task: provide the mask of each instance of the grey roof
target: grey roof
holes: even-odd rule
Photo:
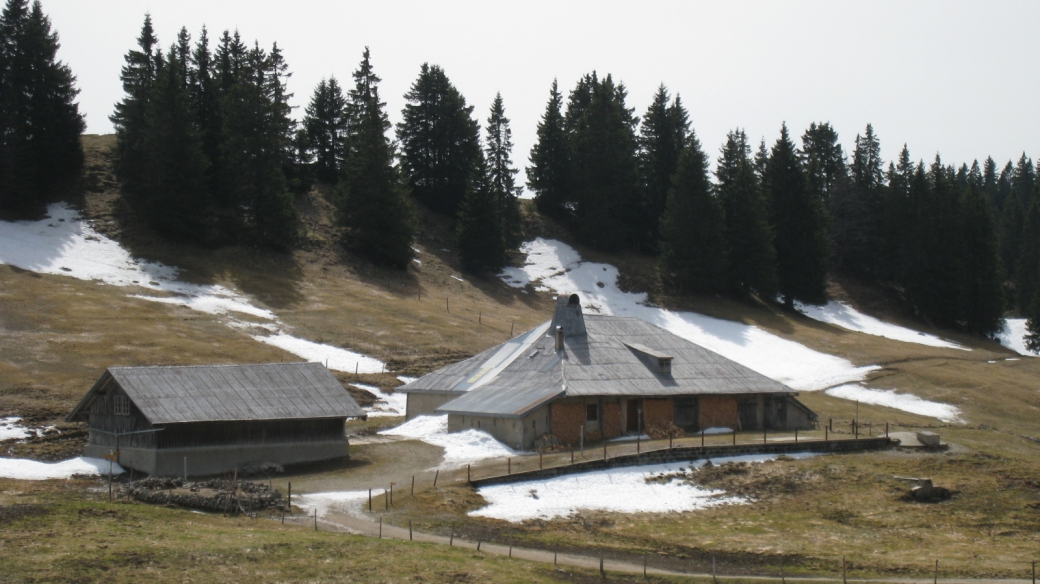
[[[338,381],[320,363],[280,363],[251,365],[126,367],[110,367],[67,418],[71,420],[85,411],[94,396],[112,380],[122,389],[151,424],[192,422],[305,419],[360,417],[366,414]]]
[[[402,388],[406,392],[439,391],[459,392],[461,396],[439,407],[437,412],[482,415],[519,416],[556,396],[645,396],[771,394],[797,394],[794,390],[710,350],[637,318],[589,315],[583,317],[587,334],[566,337],[563,351],[558,355],[555,350],[555,338],[538,332],[548,329],[547,323],[511,341],[516,346],[509,348],[507,343],[418,379]],[[672,358],[670,374],[660,374],[656,363],[649,363],[633,346]],[[492,377],[487,363],[506,349],[514,358]],[[466,382],[482,373],[481,384],[475,388]]]

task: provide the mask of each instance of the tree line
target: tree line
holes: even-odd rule
[[[31,4],[26,0],[8,0],[0,17],[0,209],[24,212],[34,210],[47,200],[55,188],[78,175],[84,161],[79,139],[86,125],[75,101],[78,91],[75,87],[75,78],[68,66],[55,58],[60,42],[38,1]]]
[[[721,148],[714,173],[678,96],[672,98],[662,84],[640,122],[625,104],[625,87],[593,72],[580,79],[565,101],[554,81],[526,172],[539,211],[564,221],[583,242],[606,250],[637,250],[657,256],[663,284],[675,291],[776,299],[791,308],[797,302],[824,303],[828,274],[837,273],[891,289],[915,315],[936,325],[988,336],[1001,330],[1006,308],[1030,316],[1031,341],[1040,345],[1040,181],[1036,181],[1037,170],[1026,156],[998,172],[993,160],[956,167],[944,164],[937,154],[932,163],[912,162],[907,147],[886,167],[880,156],[880,141],[869,124],[856,141],[850,160],[829,123],[812,123],[797,145],[785,124],[771,147],[763,140],[754,151],[744,131],[732,130]]]
[[[642,118],[626,105],[627,87],[595,72],[582,76],[565,98],[554,80],[525,173],[539,212],[564,222],[582,242],[609,251],[633,250],[657,258],[663,284],[681,293],[715,293],[785,304],[825,302],[828,274],[837,273],[890,289],[919,317],[939,326],[992,336],[1008,308],[1029,318],[1030,342],[1040,347],[1040,171],[1026,155],[1000,169],[993,160],[955,167],[940,160],[912,162],[907,146],[886,166],[880,155],[880,141],[869,124],[848,157],[829,123],[813,123],[796,143],[785,124],[770,147],[764,139],[754,149],[743,130],[733,129],[719,152],[714,172],[681,100],[661,84]],[[415,222],[411,199],[455,219],[459,259],[471,271],[497,271],[521,241],[520,187],[512,157],[511,129],[501,94],[491,104],[483,132],[471,106],[438,65],[424,64],[407,94],[401,123],[392,129],[367,47],[346,93],[333,76],[317,85],[301,122],[293,121],[287,82],[290,72],[276,43],[268,51],[225,30],[212,49],[205,27],[194,45],[187,29],[163,52],[147,15],[135,48],[127,52],[121,75],[125,94],[111,117],[116,130],[115,170],[129,204],[166,236],[213,245],[243,243],[285,249],[295,245],[298,221],[293,195],[309,191],[313,180],[331,185],[345,244],[374,261],[402,268],[411,261]],[[59,42],[38,2],[8,0],[0,22],[0,185],[0,206],[13,208],[41,200],[56,181],[75,176],[83,161],[78,139],[83,129],[73,74],[55,58]]]

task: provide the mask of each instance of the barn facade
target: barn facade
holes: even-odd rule
[[[344,427],[346,418],[365,417],[365,412],[330,373],[318,362],[250,365],[137,367],[113,367],[106,370],[66,419],[87,421],[90,436],[84,454],[97,457],[115,452],[120,465],[156,476],[210,475],[226,472],[254,463],[288,464],[349,457],[349,446]]]
[[[426,414],[448,414],[449,432],[479,427],[513,448],[530,449],[541,436],[549,433],[564,444],[612,438],[675,426],[690,434],[712,428],[728,428],[741,431],[810,429],[816,425],[817,415],[796,399],[796,391],[711,351],[637,318],[583,314],[578,295],[558,297],[553,319],[501,345],[423,377],[396,390],[407,393],[407,419]]]

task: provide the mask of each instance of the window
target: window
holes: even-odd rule
[[[119,415],[126,416],[130,415],[130,401],[128,397],[124,395],[116,395],[114,398],[114,414]]]
[[[586,404],[586,420],[590,422],[598,421],[598,405],[594,404]]]

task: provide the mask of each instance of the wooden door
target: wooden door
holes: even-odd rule
[[[627,417],[626,432],[638,432],[641,430],[640,425],[642,410],[640,399],[629,399],[627,402]]]

